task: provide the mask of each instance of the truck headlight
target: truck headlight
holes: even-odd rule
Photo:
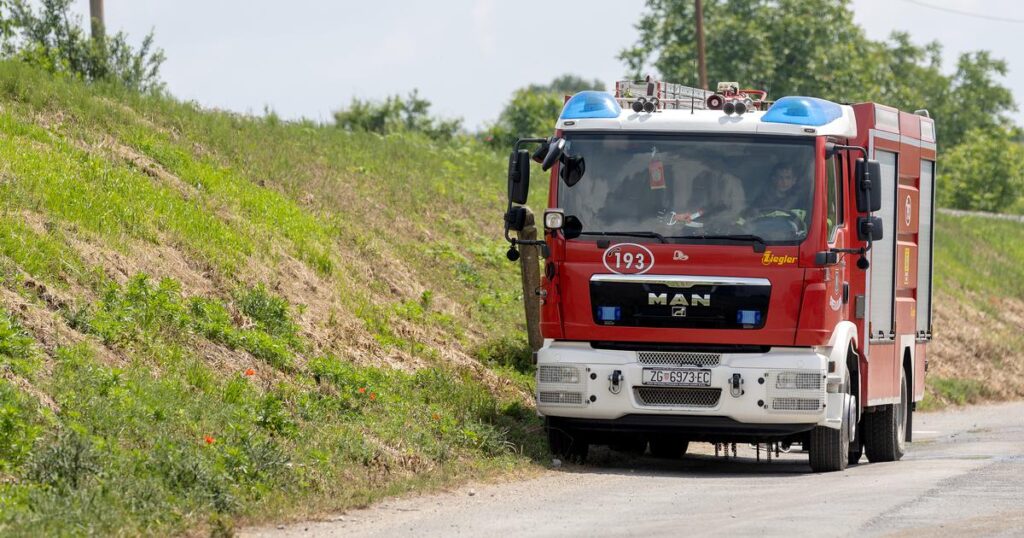
[[[555,208],[557,209],[549,209],[545,211],[544,218],[544,225],[546,229],[553,230],[557,230],[563,228],[564,218],[564,210]]]
[[[566,366],[550,366],[547,365],[539,367],[539,383],[577,384],[581,381],[580,369],[576,367]]]
[[[818,372],[803,372],[789,371],[787,372],[781,372],[777,374],[775,386],[777,389],[800,390],[820,390],[822,385],[822,375]]]

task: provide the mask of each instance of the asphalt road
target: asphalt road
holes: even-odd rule
[[[243,536],[305,537],[314,536],[558,536],[630,536],[773,535],[820,536],[1024,536],[1024,402],[914,415],[915,439],[901,462],[878,464],[861,463],[841,473],[811,474],[804,454],[785,454],[769,463],[757,461],[748,445],[739,445],[738,459],[715,457],[712,444],[691,444],[691,454],[675,462],[648,458],[630,459],[609,450],[592,450],[593,464],[556,468],[535,479],[505,484],[468,486],[446,493],[388,500],[370,508],[327,517],[325,521],[245,530]]]

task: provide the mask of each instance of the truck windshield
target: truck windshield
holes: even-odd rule
[[[581,221],[584,234],[613,235],[617,232],[637,234],[647,232],[680,242],[722,241],[731,238],[757,240],[772,244],[797,244],[806,237],[810,219],[813,188],[814,144],[811,138],[662,136],[647,134],[623,134],[567,133],[567,153],[585,157],[586,175],[572,187],[559,182],[558,201],[567,216],[572,215]]]

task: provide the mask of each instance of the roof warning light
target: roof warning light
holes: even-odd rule
[[[833,102],[818,98],[798,96],[788,96],[780,99],[771,106],[760,120],[764,122],[781,123],[812,126],[822,126],[841,117],[843,112],[841,106]]]
[[[613,96],[605,92],[597,91],[581,91],[572,97],[565,105],[559,119],[616,118],[621,114],[621,108]]]

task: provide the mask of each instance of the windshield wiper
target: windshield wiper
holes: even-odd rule
[[[755,251],[759,252],[763,251],[766,245],[766,241],[762,237],[751,234],[725,234],[721,235],[699,235],[677,236],[670,237],[674,239],[680,238],[683,239],[700,239],[723,240],[731,240],[735,241],[752,242],[756,244],[753,246]]]
[[[614,236],[639,237],[657,238],[662,243],[669,243],[669,241],[661,234],[651,231],[638,231],[616,232],[605,232],[585,231],[580,233],[583,235]]]

